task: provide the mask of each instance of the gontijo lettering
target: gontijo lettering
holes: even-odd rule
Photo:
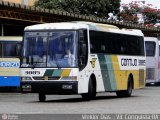
[[[0,67],[19,67],[20,65],[20,63],[18,62],[0,62]]]
[[[137,66],[137,59],[130,59],[122,58],[121,61],[121,65],[124,66]]]

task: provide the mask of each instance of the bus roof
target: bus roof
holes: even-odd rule
[[[0,36],[0,41],[22,41],[22,36]]]
[[[144,40],[147,41],[153,41],[157,42],[158,40],[158,38],[154,37],[144,37]]]
[[[117,27],[113,25],[106,24],[96,23],[91,22],[79,21],[74,21],[72,22],[66,22],[54,23],[50,23],[40,24],[29,26],[25,28],[25,31],[34,30],[59,30],[57,29],[65,30],[70,29],[74,30],[81,29],[88,29],[97,31],[101,31],[114,33],[125,34],[140,36],[143,36],[143,32],[142,34],[141,30],[133,29],[120,29]]]

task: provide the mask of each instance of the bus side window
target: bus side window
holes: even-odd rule
[[[3,51],[2,44],[3,43],[0,43],[0,57],[2,57],[3,52],[2,49]]]
[[[101,45],[101,49],[102,53],[105,53],[106,51],[105,45]]]

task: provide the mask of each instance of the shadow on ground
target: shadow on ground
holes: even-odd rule
[[[76,98],[69,98],[61,99],[51,100],[47,100],[44,102],[41,103],[69,103],[86,102],[90,102],[91,101],[87,101],[81,98],[82,97],[78,97]],[[91,100],[92,101],[108,100],[112,100],[117,99],[117,100],[124,99],[130,99],[131,98],[132,99],[134,97],[138,97],[140,96],[135,96],[129,97],[123,98],[125,97],[120,98],[116,96],[96,96],[95,99]],[[30,103],[34,103],[32,102],[36,103],[40,103],[39,101],[33,101]]]

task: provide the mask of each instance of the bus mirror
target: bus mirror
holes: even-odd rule
[[[80,42],[83,42],[84,41],[84,37],[80,37]]]
[[[19,56],[20,56],[21,52],[21,44],[17,44],[16,49],[16,55]]]
[[[80,52],[81,50],[81,56],[85,56],[86,54],[86,44],[82,43],[81,46],[80,50],[81,48]]]
[[[84,40],[84,31],[82,30],[79,31],[79,36],[80,42],[83,42]]]

